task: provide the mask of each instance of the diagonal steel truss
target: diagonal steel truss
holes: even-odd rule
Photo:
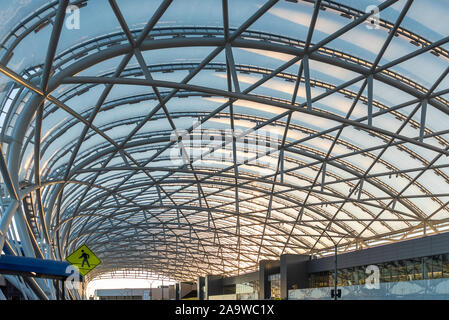
[[[14,216],[27,255],[62,259],[81,243],[87,243],[105,262],[95,274],[139,268],[175,279],[191,279],[204,274],[237,274],[255,269],[261,259],[275,259],[284,253],[326,254],[339,239],[346,250],[402,239],[420,233],[441,232],[449,220],[434,217],[447,208],[449,194],[431,192],[419,178],[432,171],[449,183],[445,170],[449,165],[440,161],[449,155],[449,143],[444,137],[449,130],[433,131],[426,121],[427,109],[434,108],[448,116],[449,102],[444,99],[449,89],[437,90],[449,72],[449,65],[429,89],[395,71],[397,65],[430,52],[447,62],[449,54],[444,47],[449,37],[432,42],[400,26],[414,0],[407,1],[395,21],[380,20],[380,26],[389,33],[373,62],[327,46],[332,42],[363,23],[373,15],[332,1],[302,1],[315,6],[306,39],[296,39],[250,30],[251,26],[277,4],[277,0],[268,1],[237,28],[230,28],[228,2],[221,0],[223,28],[160,28],[156,25],[173,1],[164,0],[143,29],[131,30],[115,0],[108,0],[122,31],[86,41],[63,52],[57,52],[67,1],[62,0],[41,8],[34,16],[54,20],[44,65],[26,69],[20,75],[7,66],[14,48],[30,34],[34,19],[28,17],[3,40],[0,62],[0,72],[12,80],[18,93],[3,125],[0,167],[9,199],[4,198],[0,227],[1,245],[18,242],[11,232],[11,222]],[[189,157],[189,146],[180,141],[181,131],[194,137],[200,127],[221,119],[226,122],[233,133],[244,120],[249,129],[229,140],[221,140],[221,131],[207,132],[221,143],[195,157]],[[143,54],[157,48],[180,48],[188,46],[211,47],[211,52],[199,63],[152,64]],[[275,69],[239,64],[234,53],[238,48],[257,49],[288,54],[293,57]],[[347,15],[353,20],[342,28],[313,44],[313,34],[321,9],[328,8]],[[312,76],[314,61],[330,64],[353,72],[358,76],[341,84],[327,83]],[[139,117],[123,117],[106,125],[94,125],[102,113],[135,103],[148,104],[147,114]],[[382,65],[381,59],[396,35],[422,46],[411,53]],[[411,100],[389,107],[377,100],[374,80],[411,95]],[[186,97],[192,99],[219,99],[220,103],[209,111],[170,111],[171,102]],[[293,83],[291,100],[256,94],[276,79]],[[261,140],[265,143],[274,142],[258,133],[282,128],[275,149],[265,148],[242,162],[237,158]],[[337,95],[352,99],[351,106],[344,116],[324,110],[321,105],[326,99]],[[192,84],[198,76],[208,72],[225,72],[226,89]],[[116,69],[93,76],[78,76],[78,72],[115,57],[122,57]],[[392,150],[398,150],[421,162],[423,166],[402,168],[383,157]],[[99,91],[98,99],[92,106],[80,112],[68,105],[71,98],[83,95],[91,90]],[[279,108],[280,113],[271,117],[244,113],[239,106],[243,102]],[[39,225],[34,232],[25,218],[20,202],[28,195],[37,200],[33,210]],[[352,128],[369,135],[380,144],[366,148],[350,142],[346,133]],[[71,118],[49,134],[42,132],[43,123],[55,112],[68,114]],[[117,84],[143,88],[143,94],[113,99],[109,95]],[[299,115],[325,120],[335,124],[318,130],[294,120]],[[154,74],[186,70],[188,75],[178,82],[162,80]],[[169,151],[178,149],[186,157],[181,165],[167,166]],[[389,114],[401,122],[395,130],[382,127],[377,120]],[[216,153],[227,150],[233,155],[219,167],[209,163]],[[43,168],[41,158],[62,138],[66,145],[58,149]],[[432,213],[415,203],[415,199],[429,199],[437,204]],[[121,138],[112,138],[110,132],[132,124],[134,128]],[[142,130],[161,120],[168,122],[169,130]],[[394,188],[384,180],[393,176],[406,182],[400,190]],[[254,83],[244,87],[240,73],[260,76]],[[67,138],[64,133],[78,125],[83,126],[80,136]],[[21,167],[28,148],[33,149],[32,166]],[[366,105],[366,116],[356,118],[351,114],[361,104]],[[177,119],[197,120],[186,130],[177,126]],[[370,159],[367,167],[353,164],[354,157]],[[317,139],[327,141],[326,151],[312,146]],[[403,132],[408,126],[419,129],[415,137]],[[379,4],[380,12],[398,1],[391,0]],[[260,159],[271,159],[275,164],[273,169]],[[89,148],[84,147],[99,137],[101,142]],[[321,93],[313,95],[313,87],[322,89]],[[24,107],[20,114],[14,116],[22,102]],[[304,87],[305,99],[297,95]],[[287,72],[297,64],[297,73]],[[19,26],[27,30],[18,36]],[[336,152],[336,148],[346,148],[347,152]],[[140,154],[149,151],[150,155],[142,158]],[[222,54],[225,62],[217,62]],[[169,139],[173,131],[177,139]],[[302,138],[293,138],[299,132]]]

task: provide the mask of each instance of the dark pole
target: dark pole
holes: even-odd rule
[[[335,250],[334,263],[335,267],[334,278],[334,300],[337,300],[337,244],[335,244]]]
[[[61,290],[62,300],[65,300],[65,281],[63,280],[61,280]]]
[[[59,281],[57,280],[53,280],[53,284],[55,288],[56,298],[56,300],[60,300],[59,287]]]

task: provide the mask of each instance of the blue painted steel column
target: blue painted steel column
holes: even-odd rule
[[[0,255],[0,273],[21,274],[21,275],[43,277],[59,279],[64,279],[68,277],[72,273],[67,273],[67,268],[70,264],[64,261],[58,261],[41,259],[26,257],[21,257],[10,255]]]

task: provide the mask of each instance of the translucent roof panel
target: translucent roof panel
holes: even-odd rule
[[[445,231],[448,213],[449,153],[449,34],[446,17],[449,10],[448,1],[398,1],[228,0],[163,0],[142,2],[137,0],[43,1],[11,1],[0,8],[0,140],[12,184],[5,184],[9,195],[16,193],[28,201],[43,204],[23,207],[35,220],[26,231],[34,234],[22,241],[27,256],[38,246],[47,258],[62,260],[83,242],[104,261],[93,274],[99,276],[121,270],[142,270],[173,279],[191,280],[202,274],[234,275],[256,270],[261,259],[277,259],[284,253],[324,255],[338,242],[348,250]]]

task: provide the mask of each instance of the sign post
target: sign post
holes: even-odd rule
[[[84,244],[70,254],[66,259],[69,263],[77,267],[80,273],[83,277],[101,263],[101,260]]]

